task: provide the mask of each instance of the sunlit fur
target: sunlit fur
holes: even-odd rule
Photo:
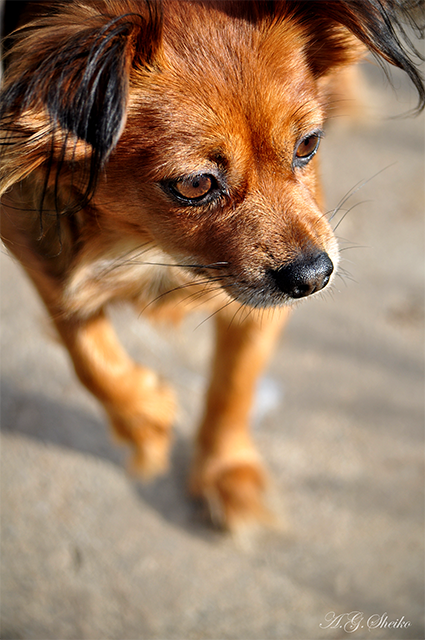
[[[425,91],[403,30],[403,21],[417,15],[416,3],[370,0],[228,2],[216,1],[75,0],[66,3],[6,3],[6,25],[15,21],[18,31],[5,41],[4,79],[1,100],[1,149],[2,237],[9,250],[22,262],[49,310],[81,380],[104,405],[117,435],[134,447],[133,469],[148,476],[166,469],[175,404],[174,393],[152,372],[133,363],[118,343],[104,312],[108,303],[128,299],[146,314],[176,320],[192,309],[204,306],[216,321],[217,343],[205,413],[198,435],[190,482],[191,492],[204,497],[224,525],[235,529],[246,521],[270,518],[263,504],[265,473],[248,432],[248,419],[256,383],[295,298],[304,294],[281,283],[285,272],[320,254],[337,270],[339,255],[336,240],[322,206],[316,150],[306,159],[296,155],[302,140],[319,142],[331,104],[347,84],[343,74],[370,49],[378,57],[405,70],[419,91],[419,109],[424,105]],[[213,186],[207,197],[190,201],[179,196],[177,183],[204,174]],[[10,17],[11,5],[15,14],[19,4],[28,12]]]

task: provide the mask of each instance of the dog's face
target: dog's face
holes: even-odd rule
[[[288,20],[260,26],[241,21],[236,30],[235,19],[220,11],[199,7],[184,7],[179,16],[166,14],[161,66],[135,78],[130,94],[127,122],[116,149],[110,158],[105,180],[100,182],[95,200],[113,225],[116,219],[151,239],[181,264],[194,266],[194,274],[213,278],[236,300],[258,307],[273,306],[320,291],[329,281],[339,259],[336,241],[321,208],[316,155],[323,132],[326,95],[308,62],[306,36],[302,28]],[[119,205],[107,207],[116,199]]]
[[[367,1],[354,13],[346,0],[312,2],[166,1],[162,3],[125,0],[96,1],[67,4],[32,29],[14,49],[14,58],[4,96],[6,124],[18,141],[7,154],[5,186],[40,170],[42,197],[54,204],[72,202],[79,189],[79,179],[89,173],[87,193],[94,198],[79,216],[80,234],[74,264],[84,255],[97,257],[111,250],[111,245],[131,237],[133,246],[159,248],[192,275],[219,285],[237,301],[257,307],[280,305],[322,290],[334,276],[338,261],[337,243],[322,208],[316,159],[330,98],[340,70],[358,60],[363,50],[351,31],[377,52],[401,67],[407,59],[401,49],[392,51],[378,37],[380,29],[385,36],[385,18]],[[19,135],[23,136],[26,154],[23,163]]]

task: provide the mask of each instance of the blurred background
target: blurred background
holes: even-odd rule
[[[358,638],[424,639],[423,471],[424,379],[424,118],[396,117],[412,108],[416,97],[401,74],[394,74],[395,94],[378,67],[365,64],[364,120],[335,119],[321,145],[322,168],[328,209],[332,209],[356,184],[365,183],[345,204],[341,213],[356,204],[336,229],[342,249],[342,271],[331,291],[298,307],[259,387],[253,421],[255,440],[272,474],[275,511],[286,524],[286,531],[267,531],[244,546],[211,527],[203,510],[189,500],[185,486],[193,437],[202,407],[211,347],[211,326],[200,316],[189,318],[178,332],[159,331],[125,307],[111,313],[124,344],[135,358],[155,368],[172,381],[180,397],[171,472],[146,486],[125,475],[126,452],[113,445],[101,408],[77,382],[65,352],[54,339],[39,300],[17,263],[1,250],[2,497],[2,639],[280,639],[346,638],[348,613],[360,612],[352,636]],[[330,624],[334,616],[343,616],[338,624]],[[398,620],[407,626],[387,627]]]

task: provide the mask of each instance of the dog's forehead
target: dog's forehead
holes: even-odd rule
[[[233,95],[242,106],[247,107],[256,97],[260,102],[269,101],[275,97],[283,102],[306,90],[307,81],[311,79],[305,55],[306,43],[302,26],[298,24],[289,16],[284,16],[277,20],[267,19],[255,21],[249,20],[240,15],[232,15],[221,9],[221,3],[178,3],[180,11],[173,10],[169,16],[165,12],[163,41],[164,51],[164,73],[166,81],[185,94],[196,91],[200,98],[228,98]]]
[[[302,28],[289,19],[273,23],[255,23],[204,5],[197,8],[190,3],[176,3],[181,7],[186,4],[187,10],[178,14],[165,15],[164,34],[164,54],[162,67],[150,80],[147,87],[130,107],[134,114],[143,112],[149,120],[157,142],[163,142],[172,150],[178,147],[190,163],[197,158],[205,158],[209,149],[231,147],[233,154],[244,153],[249,145],[259,148],[278,147],[282,150],[286,143],[292,148],[293,140],[301,135],[321,126],[323,115],[316,93],[316,86],[306,63]]]

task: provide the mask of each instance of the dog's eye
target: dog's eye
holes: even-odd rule
[[[183,198],[189,200],[198,200],[203,198],[210,193],[214,186],[214,179],[211,175],[204,174],[183,178],[177,181],[173,184],[173,188],[176,193]]]
[[[320,134],[313,134],[303,139],[298,145],[295,152],[294,165],[297,166],[303,166],[309,162],[316,152],[318,148],[320,140]]]

